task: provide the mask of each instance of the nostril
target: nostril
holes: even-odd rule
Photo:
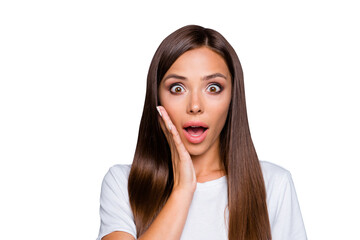
[[[193,113],[194,112],[201,112],[201,109],[196,109],[198,110],[194,109],[196,110],[192,109],[189,111]]]

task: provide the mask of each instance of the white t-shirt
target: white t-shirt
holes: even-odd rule
[[[306,240],[307,238],[294,185],[289,171],[281,167],[266,161],[260,161],[265,183],[267,195],[267,204],[272,235],[272,240]],[[210,181],[202,183],[197,183],[197,187],[192,200],[185,225],[181,236],[181,240],[213,240],[224,240],[228,239],[227,232],[228,209],[226,207],[228,202],[227,193],[227,180],[225,175],[223,177]],[[122,165],[118,164],[111,167],[105,176],[102,185],[100,201],[100,212],[101,222],[99,234],[97,240],[101,240],[102,237],[114,231],[123,231],[133,235],[136,240],[136,228],[129,201],[127,187],[129,174],[131,165]]]

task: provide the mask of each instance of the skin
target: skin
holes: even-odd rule
[[[226,64],[222,57],[208,48],[202,47],[186,52],[178,58],[166,73],[159,87],[159,98],[162,106],[158,106],[160,124],[170,146],[174,175],[174,185],[172,193],[163,208],[145,233],[138,238],[139,240],[162,239],[165,235],[168,240],[179,239],[184,227],[195,190],[198,182],[210,181],[224,175],[219,154],[219,135],[225,123],[231,98],[231,76]],[[197,144],[189,143],[183,132],[183,125],[190,120],[204,122],[209,126],[207,137],[203,142]],[[128,233],[117,231],[106,235],[102,240],[133,240],[134,238]],[[219,73],[225,78],[217,76],[210,78],[206,81],[202,80],[205,76],[214,76],[215,73]],[[218,94],[219,88],[213,84],[218,84],[223,88]],[[183,78],[169,77],[175,75]]]
[[[218,54],[206,46],[188,51],[181,55],[173,64],[165,74],[159,86],[159,98],[163,109],[169,117],[170,124],[174,125],[183,145],[191,157],[196,174],[196,178],[198,182],[203,182],[218,178],[225,174],[222,167],[219,152],[219,137],[226,120],[231,99],[231,75],[224,59]],[[189,142],[186,138],[183,129],[183,125],[189,121],[200,121],[206,123],[209,127],[207,135],[203,142],[196,144]],[[212,76],[206,80],[202,80],[207,76]],[[169,137],[167,142],[175,140]],[[175,76],[180,76],[185,79],[180,79]]]

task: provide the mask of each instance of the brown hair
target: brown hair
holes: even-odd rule
[[[226,62],[232,77],[232,97],[226,122],[220,134],[220,152],[227,178],[228,186],[229,227],[228,232],[229,240],[239,239],[244,240],[271,240],[271,233],[266,201],[266,191],[260,164],[251,138],[247,116],[242,68],[237,55],[232,47],[222,35],[214,30],[195,25],[188,25],[177,30],[164,39],[158,48],[151,62],[148,74],[146,95],[134,158],[129,177],[128,186],[129,198],[135,221],[138,237],[144,233],[156,217],[170,196],[173,185],[173,174],[170,148],[158,122],[156,107],[159,103],[158,94],[158,87],[164,75],[179,56],[189,50],[205,46],[221,55]]]

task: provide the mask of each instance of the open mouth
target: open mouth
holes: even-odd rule
[[[183,129],[184,133],[185,136],[189,143],[198,144],[204,141],[207,135],[208,129],[208,128],[200,126],[188,126],[190,127],[186,127]]]
[[[188,122],[184,124],[183,129],[184,135],[189,143],[196,144],[198,144],[204,141],[207,135],[209,129],[207,124],[203,122],[199,121],[188,121]]]
[[[196,137],[201,136],[208,128],[203,127],[199,126],[191,126],[184,128],[191,136]]]

